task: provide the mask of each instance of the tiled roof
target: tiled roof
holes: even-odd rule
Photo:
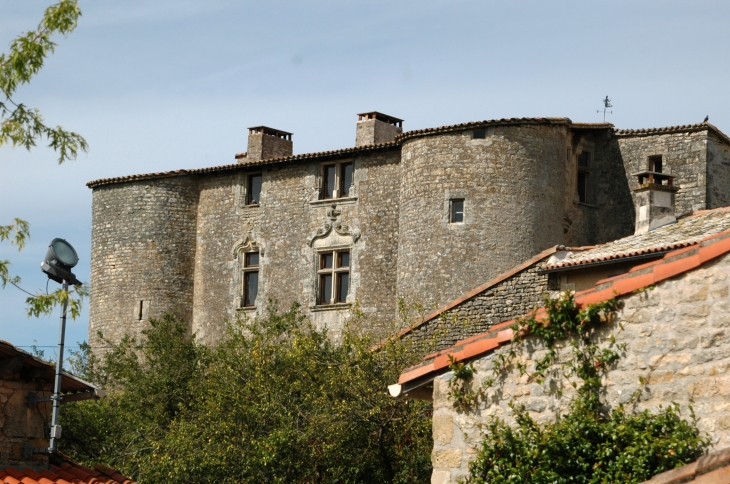
[[[553,254],[558,250],[567,249],[561,245],[549,248],[526,261],[499,275],[487,282],[469,291],[457,298],[436,309],[422,318],[420,321],[400,331],[394,335],[373,347],[372,350],[376,351],[383,347],[389,341],[399,339],[432,320],[462,303],[472,298],[485,291],[491,287],[503,281]]]
[[[243,168],[303,160],[337,158],[362,152],[386,150],[396,148],[399,144],[395,142],[383,143],[335,150],[307,153],[270,159],[254,160],[224,165],[195,169],[183,169],[164,172],[160,172],[99,179],[88,182],[86,187],[95,188],[104,185],[144,180],[219,172],[232,171]],[[245,153],[235,155],[237,159],[246,159]]]
[[[627,273],[597,282],[595,287],[575,294],[575,302],[581,307],[632,293],[637,290],[660,282],[692,270],[713,259],[730,252],[730,229],[705,238],[691,246],[674,250],[664,255],[662,259],[634,267]],[[403,385],[422,384],[447,371],[452,357],[458,362],[481,356],[511,341],[513,334],[511,327],[516,321],[512,320],[495,325],[488,332],[473,336],[458,342],[452,347],[426,356],[421,364],[405,370],[400,376],[398,383],[399,387],[393,396],[398,396]],[[538,319],[545,316],[545,308],[539,308],[534,315]]]
[[[62,484],[82,483],[87,484],[135,484],[132,480],[128,479],[115,470],[104,466],[97,465],[92,469],[73,462],[64,461],[56,465],[51,464],[50,469],[38,472],[27,468],[20,470],[10,467],[0,470],[0,484],[49,484],[53,483]]]
[[[13,371],[22,375],[26,372],[33,372],[36,379],[39,372],[48,382],[53,382],[55,377],[55,364],[46,361],[36,357],[30,353],[18,348],[6,341],[0,340],[0,359],[21,357],[23,362],[22,365]],[[74,393],[95,390],[97,390],[95,386],[63,371],[62,376],[62,393]]]
[[[726,484],[730,483],[730,447],[702,457],[696,461],[685,466],[662,473],[655,476],[643,484],[676,484],[685,483],[708,484]]]
[[[730,144],[730,138],[715,126],[706,122],[700,123],[656,128],[634,129],[614,129],[614,135],[621,137],[632,137],[679,133],[693,132],[707,130],[714,132],[718,136],[723,139],[726,143]]]
[[[545,270],[551,270],[602,263],[610,261],[659,253],[691,245],[707,236],[730,229],[730,206],[716,209],[698,211],[687,216],[679,218],[676,223],[664,226],[643,234],[634,235],[578,252],[574,252],[563,259],[546,265]]]
[[[554,118],[552,117],[523,117],[521,118],[504,118],[491,120],[477,121],[416,130],[409,131],[395,137],[395,141],[399,143],[405,140],[417,137],[425,136],[443,133],[496,125],[513,125],[536,124],[567,125],[573,124],[569,118],[561,117]]]

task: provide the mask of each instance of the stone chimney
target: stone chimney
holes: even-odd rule
[[[254,161],[291,156],[293,153],[292,133],[282,131],[263,126],[258,126],[249,128],[248,147],[246,156],[239,159],[240,162]]]
[[[402,133],[402,126],[403,120],[377,112],[359,113],[358,118],[356,136],[356,146],[362,146],[393,141],[396,136]]]
[[[648,171],[635,174],[638,179],[638,188],[634,189],[635,209],[636,213],[635,228],[635,234],[643,234],[663,226],[676,222],[675,209],[675,195],[679,188],[673,185],[674,177],[665,173]]]

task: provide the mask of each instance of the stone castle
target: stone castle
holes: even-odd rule
[[[396,318],[398,296],[418,299],[429,307],[449,301],[549,247],[559,245],[593,245],[633,234],[636,211],[633,190],[638,172],[670,173],[680,189],[676,195],[676,214],[730,205],[730,138],[709,123],[640,130],[621,130],[608,123],[575,123],[566,118],[514,118],[483,121],[403,132],[401,120],[375,111],[358,115],[355,147],[331,151],[293,155],[291,133],[260,126],[249,129],[247,153],[236,155],[237,163],[213,167],[92,180],[93,198],[90,320],[90,341],[95,341],[97,330],[116,340],[126,333],[137,334],[151,319],[172,311],[182,317],[204,342],[214,342],[226,321],[263,312],[270,298],[285,308],[297,300],[313,323],[338,332],[355,304],[375,321]]]

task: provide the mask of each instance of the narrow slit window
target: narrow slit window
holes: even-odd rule
[[[578,198],[580,203],[587,203],[588,189],[588,174],[584,172],[578,172],[577,182]]]
[[[464,223],[464,199],[452,199],[450,202],[450,223]]]
[[[247,192],[246,197],[246,205],[255,205],[260,203],[260,199],[262,186],[262,174],[253,174],[248,176]]]
[[[244,307],[251,307],[255,306],[258,292],[259,280],[259,252],[251,252],[244,255],[243,300],[242,302]]]
[[[345,197],[349,196],[350,188],[352,184],[353,172],[353,163],[345,163],[340,165],[340,196]]]

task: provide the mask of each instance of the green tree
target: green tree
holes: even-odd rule
[[[0,148],[4,145],[21,146],[29,150],[41,139],[48,140],[48,146],[57,151],[59,164],[76,157],[79,151],[88,151],[87,142],[78,133],[47,125],[38,109],[29,107],[15,98],[17,88],[30,82],[43,66],[45,59],[54,52],[56,45],[51,38],[56,34],[67,35],[76,28],[81,12],[76,0],[62,0],[46,9],[42,20],[35,30],[24,33],[11,42],[9,52],[0,55],[0,136]],[[50,313],[55,306],[69,300],[70,315],[75,318],[79,315],[81,298],[87,294],[86,288],[74,288],[76,296],[71,298],[67,291],[58,290],[49,295],[31,295],[26,300],[30,317]],[[0,227],[0,242],[7,241],[21,250],[30,235],[28,222],[16,218],[12,223]],[[9,260],[0,260],[0,285],[4,288],[9,283],[17,286],[20,282],[19,276],[10,276]]]
[[[171,318],[155,321],[138,344],[128,338],[101,357],[81,366],[85,377],[107,386],[110,395],[104,400],[65,407],[62,415],[64,428],[63,451],[85,462],[102,462],[121,469],[142,482],[336,482],[341,483],[386,482],[398,483],[427,482],[430,476],[431,426],[431,403],[391,399],[385,387],[396,380],[401,369],[413,362],[414,355],[401,343],[393,342],[377,352],[371,352],[373,340],[346,329],[340,344],[333,344],[326,331],[314,328],[295,307],[281,314],[273,307],[266,318],[231,324],[217,347],[208,350],[185,332],[185,325]]]

